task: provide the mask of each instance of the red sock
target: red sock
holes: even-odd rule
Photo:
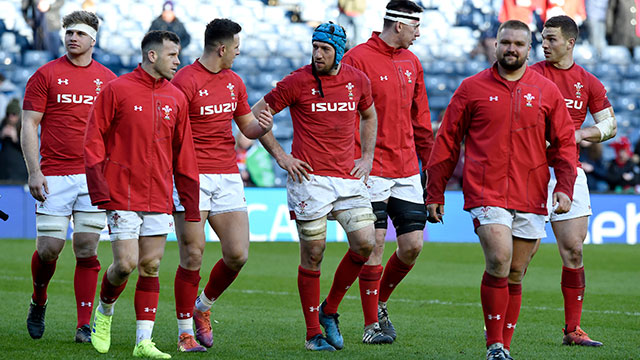
[[[209,279],[204,289],[205,295],[210,299],[214,301],[221,295],[236,278],[240,272],[230,269],[221,258],[214,266],[210,273]]]
[[[298,287],[303,313],[307,330],[306,341],[317,335],[322,333],[318,317],[320,293],[320,271],[314,271],[305,269],[299,266],[298,271]]]
[[[584,267],[576,269],[567,268],[563,266],[562,273],[561,287],[564,299],[565,321],[567,332],[575,331],[576,327],[580,325],[583,300],[585,288],[585,280]]]
[[[511,342],[517,323],[521,307],[522,293],[522,284],[508,284],[509,300],[505,320],[505,325],[502,332],[503,340],[504,347],[509,350]]]
[[[383,269],[382,265],[377,265],[373,266],[369,265],[364,265],[359,275],[359,282],[360,294],[364,317],[364,322],[365,326],[378,322],[378,298],[380,281]]]
[[[40,305],[44,305],[47,300],[47,287],[55,271],[57,258],[50,262],[43,262],[40,258],[37,250],[32,254],[31,268],[33,283],[33,290],[32,299],[35,304]]]
[[[508,282],[507,277],[499,278],[493,276],[485,272],[481,284],[481,300],[484,316],[484,320],[487,331],[487,347],[492,344],[497,343],[503,343],[503,337],[502,335],[509,298]]]
[[[110,304],[114,303],[118,298],[126,286],[127,282],[126,280],[122,285],[116,286],[110,283],[107,276],[108,270],[104,274],[102,279],[100,295],[100,299],[103,303]]]
[[[174,283],[174,292],[176,308],[176,315],[178,319],[187,319],[193,316],[192,311],[194,307],[195,300],[198,295],[198,286],[200,279],[199,270],[190,271],[178,265]]]
[[[413,265],[408,265],[402,262],[397,256],[396,252],[394,252],[388,261],[385,267],[384,273],[381,280],[380,289],[379,300],[383,302],[387,302],[391,294],[396,287],[408,273],[412,269]]]
[[[337,312],[339,304],[344,296],[359,274],[363,266],[368,259],[350,249],[349,249],[343,258],[335,272],[333,283],[326,299],[326,304],[323,309],[326,314],[333,314]]]
[[[99,272],[101,268],[96,255],[88,258],[76,258],[76,265],[74,277],[74,286],[77,310],[77,328],[90,323],[90,320],[95,297]]]
[[[139,276],[137,281],[134,299],[134,304],[136,316],[136,320],[144,320],[155,321],[157,308],[159,299],[159,277],[145,277]]]

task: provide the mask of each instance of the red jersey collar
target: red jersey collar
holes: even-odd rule
[[[61,56],[67,64],[68,64],[73,67],[80,68],[87,68],[91,66],[93,64],[94,60],[92,58],[89,64],[85,66],[80,66],[73,63],[68,57],[66,53],[65,54]]]
[[[386,42],[379,37],[380,32],[374,31],[371,37],[367,42],[370,46],[389,56],[391,56],[402,51],[402,49],[397,49],[388,45]]]
[[[159,87],[164,86],[169,81],[162,77],[158,79],[155,78],[149,74],[142,68],[140,63],[133,71],[133,72],[140,81],[143,84],[150,88]]]

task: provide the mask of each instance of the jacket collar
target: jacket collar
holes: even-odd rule
[[[133,73],[140,83],[150,88],[158,88],[164,86],[169,82],[164,78],[156,79],[145,71],[141,66],[140,63],[133,71]]]
[[[379,37],[380,32],[374,31],[371,37],[367,42],[368,45],[376,49],[385,55],[392,56],[402,51],[402,49],[397,49],[388,45],[388,44]]]

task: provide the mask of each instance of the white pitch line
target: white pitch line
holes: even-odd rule
[[[481,307],[480,302],[468,303],[445,301],[437,299],[419,300],[394,297],[392,302],[399,302],[415,304],[452,306],[467,307]],[[287,296],[294,296],[298,297],[299,293],[294,293],[278,291],[261,290],[251,289],[227,289],[226,292],[237,292],[245,294],[258,295]],[[611,310],[596,310],[582,309],[583,313],[589,313],[611,315],[640,316],[640,312],[635,312]],[[554,311],[563,312],[564,308],[555,308],[543,306],[524,306],[523,304],[522,309],[531,309],[541,311]],[[31,281],[31,278],[24,278],[26,277],[0,275],[0,279],[4,280],[19,281]],[[69,284],[73,284],[73,281],[65,280],[58,280],[52,279],[51,283]],[[359,300],[360,296],[346,295],[345,298],[352,300]],[[172,290],[174,286],[162,285],[160,289]]]

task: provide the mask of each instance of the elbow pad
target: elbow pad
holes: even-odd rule
[[[611,116],[611,112],[608,108],[594,114],[593,116],[596,123],[595,126],[599,130],[601,135],[600,140],[601,142],[608,139],[612,138],[614,136],[614,132],[617,126],[615,117]]]

